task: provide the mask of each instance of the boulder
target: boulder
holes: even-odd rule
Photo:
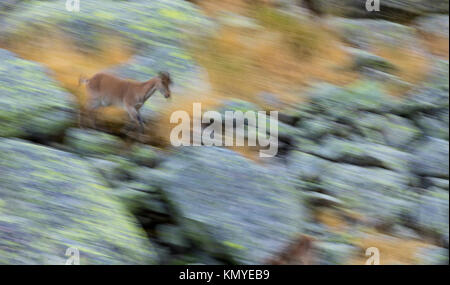
[[[413,172],[419,175],[424,176],[428,176],[449,179],[449,142],[444,140],[429,137],[426,141],[419,145],[414,153],[414,157],[411,162],[411,168]]]
[[[314,149],[311,149],[311,153],[315,155],[332,161],[370,167],[380,167],[404,173],[409,172],[409,163],[413,156],[408,153],[385,145],[366,142],[362,142],[339,139],[335,137],[329,137]]]
[[[408,93],[406,98],[399,104],[393,106],[392,111],[399,114],[410,114],[422,111],[429,113],[441,112],[443,116],[442,118],[444,122],[448,122],[448,117],[445,119],[445,113],[448,114],[449,102],[449,62],[445,60],[437,59],[432,62],[430,71],[427,77],[423,82],[419,84]]]
[[[449,233],[449,194],[447,190],[443,190],[435,187],[430,187],[420,199],[417,208],[415,216],[416,220],[416,226],[421,230],[427,233],[433,234],[439,238],[443,246],[448,247]]]
[[[353,69],[361,72],[367,69],[373,69],[387,72],[390,71],[392,72],[396,69],[394,65],[385,59],[381,57],[364,50],[353,48],[347,48],[345,49],[348,53],[354,60],[353,65]]]
[[[419,30],[425,33],[429,33],[437,35],[448,38],[449,36],[449,15],[427,15],[429,16],[420,17],[416,19],[415,23]]]
[[[417,124],[423,131],[426,136],[428,136],[443,139],[449,141],[449,126],[448,122],[443,117],[447,114],[448,116],[448,108],[446,112],[439,112],[438,116],[434,116],[429,114],[420,114],[416,116],[415,120]]]
[[[415,139],[419,138],[422,132],[415,126],[413,122],[405,118],[396,115],[388,114],[387,117],[387,123],[382,129],[383,134],[388,145],[398,148],[403,148],[407,146],[411,142]]]
[[[355,124],[359,119],[359,111],[364,111],[376,113],[381,113],[389,111],[391,107],[399,104],[402,101],[387,94],[383,86],[380,82],[369,80],[360,80],[344,87],[340,87],[329,84],[320,83],[314,86],[308,91],[309,98],[311,102],[317,109],[322,111],[322,115],[326,115],[330,119],[336,120],[342,122]]]
[[[76,129],[74,128],[67,131],[65,138],[65,143],[72,151],[82,155],[97,156],[102,156],[115,154],[119,153],[122,146],[122,141],[118,137],[102,132],[94,130],[88,130]]]
[[[78,248],[81,264],[157,264],[157,256],[136,219],[106,185],[102,178],[87,162],[72,154],[18,140],[0,139],[0,210],[1,214],[0,223],[0,264],[64,264],[69,257],[65,255],[68,248]]]
[[[417,264],[424,265],[448,265],[449,263],[449,253],[448,249],[435,246],[431,246],[423,248],[422,248],[418,250],[418,251],[415,255],[416,261],[417,259]]]
[[[375,225],[390,225],[398,223],[403,223],[406,217],[411,217],[416,208],[418,197],[408,186],[411,178],[406,174],[375,167],[363,167],[347,164],[338,164],[334,163],[328,167],[324,173],[320,178],[321,181],[320,186],[329,194],[344,202],[346,207],[363,214],[368,221]]]
[[[216,257],[221,255],[232,263],[259,264],[274,256],[279,251],[301,230],[302,220],[302,210],[300,197],[290,183],[285,170],[259,165],[230,150],[214,147],[185,147],[180,149],[171,157],[153,172],[153,176],[147,175],[142,177],[156,184],[165,193],[176,214],[176,220],[183,228],[185,235],[199,245],[210,254]]]
[[[48,71],[40,65],[36,63],[18,58],[16,55],[6,50],[0,49],[0,59],[2,63],[0,67],[0,136],[5,137],[30,137],[45,140],[60,136],[64,133],[65,129],[69,127],[75,123],[74,101],[71,94],[62,89],[56,82],[47,75]]]
[[[318,260],[318,265],[338,265],[349,264],[350,260],[353,256],[357,254],[358,250],[355,246],[349,244],[330,242],[317,242],[314,246],[314,250]]]
[[[338,31],[343,40],[352,46],[369,52],[377,47],[393,47],[397,48],[402,47],[407,48],[411,48],[415,50],[422,51],[423,49],[420,44],[414,28],[404,25],[383,20],[361,19],[352,19],[336,17],[333,17],[327,20],[330,26],[331,26]]]

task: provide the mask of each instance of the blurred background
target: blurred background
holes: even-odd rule
[[[366,248],[377,247],[381,264],[448,264],[449,222],[449,64],[448,1],[380,0],[381,11],[367,12],[365,0],[127,0],[80,0],[80,11],[67,11],[65,1],[1,0],[0,5],[0,264],[65,264],[67,248],[78,248],[82,264],[366,264]],[[191,114],[193,102],[202,102],[202,110],[279,111],[279,151],[277,157],[260,159],[258,147],[172,147],[168,138],[174,125],[168,121],[173,111],[184,110]],[[111,107],[98,109],[96,127],[79,128],[78,115],[88,100],[84,87],[77,84],[80,75],[89,77],[100,71],[135,80],[144,81],[156,76],[158,71],[169,71],[174,82],[170,102],[157,93],[142,108],[146,129],[143,135],[122,132],[128,116],[122,109]]]

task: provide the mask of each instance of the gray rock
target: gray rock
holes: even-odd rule
[[[291,176],[298,179],[298,182],[306,181],[307,182],[319,182],[321,177],[327,170],[332,164],[331,162],[313,155],[306,153],[298,151],[293,151],[288,158],[288,170]],[[313,188],[308,190],[314,190]]]
[[[426,114],[420,114],[416,119],[418,125],[423,131],[426,136],[434,137],[446,140],[448,141],[449,139],[449,127],[448,122],[446,122],[440,118],[438,117],[431,116]]]
[[[348,208],[361,213],[375,224],[389,224],[402,223],[404,218],[411,216],[415,208],[418,199],[417,195],[410,190],[408,186],[410,179],[407,175],[379,168],[362,167],[346,164],[332,164],[321,177],[321,187],[331,195],[343,201],[344,205]]]
[[[276,94],[268,92],[261,92],[257,97],[260,102],[262,102],[263,107],[264,106],[268,106],[271,110],[277,110],[280,108],[284,107],[286,104],[283,100],[282,96],[280,96]],[[286,114],[290,112],[285,112]]]
[[[416,214],[417,226],[421,229],[427,232],[437,234],[444,240],[446,239],[448,242],[449,230],[449,196],[448,191],[433,187],[429,189],[421,198],[417,208]]]
[[[353,164],[363,166],[381,167],[404,173],[409,171],[408,170],[409,161],[413,158],[410,154],[388,146],[378,144],[363,142],[358,142],[335,138],[337,137],[327,137],[319,147],[319,145],[309,153],[311,153],[329,160],[337,162]]]
[[[351,134],[351,129],[349,126],[337,123],[328,118],[318,117],[311,120],[304,120],[299,126],[301,132],[298,134],[313,140],[317,140],[322,138],[327,135],[334,135],[342,137],[347,137]]]
[[[172,246],[181,247],[188,247],[188,243],[187,242],[184,238],[182,230],[178,227],[173,225],[167,225],[163,224],[158,226],[156,230],[159,240]]]
[[[18,4],[24,0],[5,0],[0,3],[0,15],[6,11],[6,12],[15,8],[17,4]]]
[[[64,264],[68,258],[65,254],[68,247],[78,248],[80,255],[80,264],[153,264],[157,262],[156,254],[136,220],[124,207],[121,202],[104,183],[102,178],[87,162],[72,154],[24,142],[19,140],[1,139],[0,144],[0,198],[1,211],[0,252],[0,264]]]
[[[397,113],[410,114],[419,111],[433,112],[437,110],[449,109],[449,65],[448,61],[437,59],[431,64],[432,69],[427,77],[422,84],[420,84],[409,92],[408,97],[402,103],[397,105],[394,109]]]
[[[311,104],[316,107],[318,113],[320,112],[324,115],[328,116],[328,119],[332,119],[342,121],[356,125],[359,118],[359,111],[364,111],[378,113],[382,113],[390,110],[392,106],[400,103],[400,100],[388,95],[383,89],[381,83],[371,80],[361,80],[343,88],[328,84],[318,84],[312,87],[308,93]]]
[[[406,47],[415,49],[418,51],[423,51],[423,48],[419,45],[414,29],[408,26],[382,20],[357,19],[339,18],[329,18],[328,21],[329,25],[337,29],[344,40],[353,46],[368,51],[373,50],[373,48],[378,46],[397,47]]]
[[[411,142],[415,139],[419,137],[421,134],[420,130],[414,126],[413,122],[412,122],[405,118],[389,114],[387,116],[388,120],[386,125],[383,127],[382,131],[384,135],[386,141],[388,145],[399,148],[407,146]]]
[[[449,190],[449,180],[447,179],[443,179],[430,177],[426,180],[433,186],[437,186],[435,187],[441,188],[445,190]]]
[[[59,136],[63,134],[65,129],[71,126],[75,121],[74,103],[72,99],[72,95],[64,91],[54,80],[47,76],[46,71],[40,64],[18,58],[12,53],[8,51],[0,49],[0,59],[2,63],[0,69],[0,136],[7,137],[31,137],[39,139],[46,139]]]
[[[130,159],[133,162],[139,165],[150,167],[155,167],[162,159],[162,151],[154,147],[148,145],[138,144],[134,144],[129,151],[129,152],[124,155],[125,157]]]
[[[413,239],[420,240],[421,238],[414,230],[397,224],[398,225],[395,225],[391,228],[390,233],[394,236],[405,239]]]
[[[119,153],[122,146],[122,141],[118,137],[111,135],[107,134],[103,132],[92,130],[72,129],[68,130],[65,138],[65,142],[73,151],[83,155],[102,156]]]
[[[362,71],[368,68],[387,72],[392,71],[396,69],[394,65],[385,59],[381,57],[366,51],[360,49],[352,48],[346,48],[345,50],[351,55],[354,61],[353,64],[353,68],[358,71]]]
[[[214,147],[180,148],[175,156],[164,162],[160,168],[160,172],[165,173],[166,178],[160,179],[160,187],[167,196],[177,213],[177,221],[183,228],[187,236],[202,246],[205,250],[214,255],[224,255],[238,263],[253,264],[261,263],[283,248],[288,239],[301,230],[302,218],[302,209],[298,195],[289,182],[286,172],[280,169],[271,169],[254,163],[229,150]],[[277,172],[277,176],[272,175]]]
[[[448,265],[449,263],[449,258],[448,249],[434,246],[430,246],[430,247],[423,248],[418,251],[415,256],[416,260],[417,260],[417,264],[424,265]]]
[[[353,256],[357,253],[357,248],[349,244],[338,243],[330,242],[318,242],[314,244],[314,250],[318,257],[319,263],[321,265],[339,265],[348,264]]]
[[[413,172],[419,175],[435,177],[449,179],[449,142],[444,140],[433,138],[428,138],[423,144],[419,145],[414,153],[415,156],[411,162],[411,168]]]
[[[359,118],[356,123],[359,130],[366,140],[370,142],[381,144],[386,144],[384,137],[382,133],[383,128],[387,125],[387,119],[385,116],[377,114],[366,112],[362,112],[359,114]]]
[[[416,19],[415,23],[419,30],[423,32],[428,33],[435,34],[444,37],[449,37],[449,15],[427,15],[429,16],[420,17]]]

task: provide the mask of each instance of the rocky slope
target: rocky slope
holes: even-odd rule
[[[65,251],[69,246],[80,249],[81,264],[177,264],[196,263],[219,264],[252,264],[267,263],[283,254],[283,249],[303,235],[312,237],[314,264],[360,264],[367,245],[381,237],[389,244],[414,244],[414,250],[407,259],[386,259],[388,263],[448,264],[449,153],[449,103],[448,58],[437,57],[420,43],[413,28],[382,20],[353,20],[331,17],[330,21],[348,45],[361,79],[349,85],[341,86],[317,82],[308,89],[305,102],[292,104],[279,112],[280,151],[278,157],[256,162],[228,149],[213,147],[158,148],[138,143],[129,144],[124,138],[96,130],[77,130],[75,119],[78,111],[73,97],[53,80],[50,72],[37,63],[22,59],[10,51],[0,50],[0,264],[63,264],[67,258]],[[56,26],[72,38],[80,50],[96,49],[95,39],[103,33],[118,33],[129,41],[136,53],[128,63],[112,69],[116,73],[139,80],[153,76],[158,69],[170,69],[179,84],[187,87],[199,78],[199,68],[183,46],[185,27],[197,27],[199,31],[210,32],[210,21],[187,1],[107,1],[99,13],[95,1],[84,0],[81,14],[69,14],[60,3],[53,1],[31,1],[4,18],[0,36],[4,42],[16,41],[24,35],[38,31],[51,31]],[[405,82],[395,75],[396,64],[374,53],[372,47],[380,43],[394,45],[411,45],[432,63],[426,78],[415,84]],[[448,16],[417,18],[418,27],[429,31],[439,24],[441,36],[448,38]],[[260,109],[256,104],[230,99],[218,110]],[[168,103],[159,98],[146,105],[150,118]],[[410,86],[404,97],[388,96],[387,86]],[[421,4],[419,14],[444,10],[429,11]],[[396,255],[381,248],[381,256]]]

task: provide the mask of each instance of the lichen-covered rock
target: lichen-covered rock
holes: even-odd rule
[[[283,248],[285,244],[301,230],[302,220],[302,210],[300,197],[289,182],[284,170],[258,165],[230,150],[214,147],[187,147],[178,150],[177,154],[165,161],[158,170],[159,175],[150,176],[146,174],[147,179],[157,183],[166,195],[176,214],[177,222],[182,226],[186,236],[193,240],[213,256],[225,256],[233,262],[249,264],[258,264],[263,263]]]
[[[57,28],[69,36],[79,48],[96,48],[100,40],[101,33],[108,32],[115,32],[130,40],[132,45],[139,49],[148,51],[151,47],[164,46],[178,46],[186,37],[185,31],[194,25],[198,28],[200,24],[205,24],[205,21],[193,5],[185,1],[138,0],[128,1],[118,1],[108,0],[103,2],[102,9],[98,9],[98,2],[91,0],[86,0],[81,3],[80,11],[76,13],[66,10],[65,5],[52,1],[31,1],[31,3],[23,3],[5,19],[5,25],[0,34],[3,40],[9,40],[32,31],[37,31],[42,34],[47,31]],[[182,28],[182,24],[187,25]]]
[[[410,91],[407,97],[401,103],[394,106],[392,111],[399,114],[411,114],[417,112],[424,111],[429,113],[433,113],[437,111],[449,114],[448,113],[449,105],[449,61],[437,59],[432,62],[430,72],[425,80]],[[444,115],[443,121],[446,122]]]
[[[315,140],[325,137],[327,135],[334,135],[342,137],[346,137],[350,134],[351,130],[349,126],[344,125],[323,117],[318,116],[314,119],[310,120],[305,120],[299,124],[299,125],[304,137]],[[298,147],[303,148],[303,146],[301,145]]]
[[[388,145],[399,148],[405,147],[411,142],[415,139],[419,138],[421,134],[420,130],[415,126],[413,122],[405,118],[396,115],[388,114],[387,117],[388,118],[387,123],[382,129],[383,134]]]
[[[417,264],[424,265],[448,265],[449,263],[449,253],[448,249],[434,246],[433,246],[422,248],[416,253],[415,257],[417,261]]]
[[[400,0],[387,0],[379,1],[379,11],[367,11],[366,3],[371,4],[374,2],[363,0],[314,0],[319,2],[317,6],[321,9],[322,12],[348,17],[369,18],[383,18],[396,21],[406,21],[415,16],[431,13],[448,13],[449,9],[448,8],[449,3],[448,0]]]
[[[18,140],[1,139],[0,147],[0,264],[64,264],[69,257],[64,255],[69,247],[79,249],[80,264],[153,264],[157,262],[156,255],[145,235],[135,219],[122,204],[118,197],[106,186],[101,177],[87,162],[72,154]]]
[[[72,151],[82,155],[100,156],[104,157],[106,155],[118,154],[122,146],[122,141],[118,137],[111,135],[107,134],[103,132],[92,130],[85,130],[77,129],[73,128],[68,130],[65,137],[65,144],[70,147]]]
[[[154,167],[155,166],[161,161],[162,161],[162,155],[161,150],[158,149],[154,147],[148,145],[138,144],[134,144],[131,148],[128,153],[124,155],[130,159],[130,160],[139,165],[150,167]]]
[[[320,84],[315,86],[309,91],[311,103],[321,110],[323,115],[326,115],[330,118],[348,122],[355,120],[359,120],[359,115],[358,111],[365,111],[379,113],[388,111],[392,105],[398,104],[400,100],[388,95],[385,91],[384,86],[378,82],[370,80],[361,80],[345,87],[340,87],[329,84]]]
[[[421,196],[420,202],[417,207],[416,215],[417,225],[419,229],[430,232],[439,236],[443,245],[448,247],[449,233],[449,194],[447,190],[443,190],[435,187],[430,187],[423,196]]]
[[[385,59],[381,57],[366,51],[359,49],[349,48],[344,49],[352,56],[353,60],[353,68],[358,71],[363,71],[367,69],[373,69],[387,72],[395,70],[395,66],[391,63]]]
[[[421,17],[419,18],[415,21],[416,25],[420,31],[427,33],[435,34],[441,36],[449,38],[449,15],[429,15],[427,16]]]
[[[443,139],[449,141],[449,126],[448,122],[443,117],[448,114],[448,108],[446,112],[440,112],[436,116],[432,116],[428,114],[421,114],[417,115],[415,119],[416,123],[423,131],[427,136]]]
[[[449,178],[449,142],[444,140],[433,138],[428,138],[424,143],[419,145],[416,150],[415,155],[411,163],[411,168],[413,172],[423,176],[428,176],[442,178]]]
[[[357,251],[356,247],[349,244],[340,243],[332,242],[317,242],[314,246],[314,250],[318,260],[318,265],[336,265],[349,264],[351,257],[355,255]]]
[[[370,167],[380,167],[404,173],[409,171],[409,163],[412,158],[412,155],[406,152],[385,145],[366,142],[353,141],[340,139],[334,137],[330,137],[314,148],[310,148],[310,153],[315,154],[315,155],[332,161]]]
[[[0,60],[2,64],[0,66],[0,136],[5,137],[31,137],[41,139],[46,139],[63,134],[65,129],[74,124],[75,119],[74,110],[74,102],[71,94],[65,91],[53,80],[46,73],[47,71],[39,64],[21,59],[17,57],[12,53],[6,50],[0,49]]]
[[[14,8],[19,2],[23,1],[24,0],[5,0],[0,3],[0,15],[5,12]]]
[[[380,168],[372,167],[363,167],[347,164],[330,164],[321,177],[321,186],[326,192],[343,201],[347,207],[361,213],[370,221],[375,223],[388,224],[402,223],[404,218],[411,216],[414,211],[418,197],[409,187],[410,179],[408,175]]]
[[[435,186],[442,189],[449,190],[449,180],[447,179],[436,178],[432,177],[428,177],[426,181],[430,184],[429,185]]]
[[[421,46],[417,43],[419,42],[414,29],[408,26],[383,20],[359,19],[352,19],[335,17],[328,20],[329,24],[338,30],[341,37],[347,42],[353,46],[366,51],[374,50],[375,47],[410,48],[417,50],[422,50]]]

